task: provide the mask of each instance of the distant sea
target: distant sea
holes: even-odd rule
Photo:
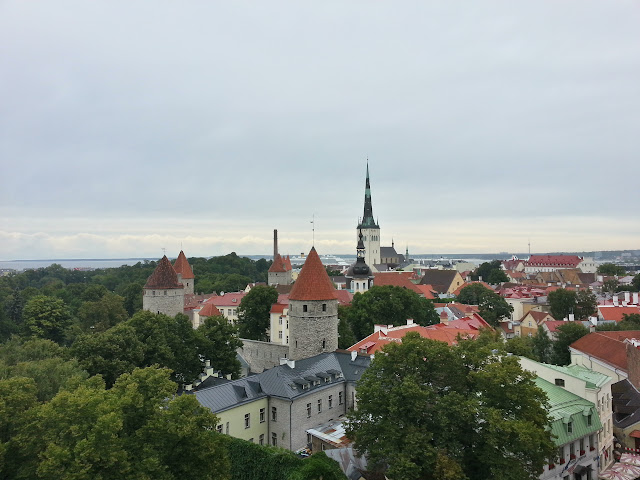
[[[67,269],[95,269],[116,268],[125,265],[133,265],[146,260],[158,260],[157,258],[153,259],[137,258],[130,258],[128,259],[56,259],[0,261],[0,269],[11,269],[19,271],[31,269],[35,269],[47,267],[53,264],[58,264]]]

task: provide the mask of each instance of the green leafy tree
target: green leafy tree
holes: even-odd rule
[[[526,337],[514,337],[506,341],[505,347],[506,351],[515,355],[522,356],[536,360],[538,359],[534,352],[534,348],[533,337],[524,336]]]
[[[601,275],[614,276],[623,276],[626,274],[626,270],[621,266],[616,265],[612,263],[604,263],[599,265],[597,269],[597,273]]]
[[[556,319],[560,320],[568,318],[569,314],[575,312],[576,304],[576,292],[565,289],[558,289],[549,293],[548,300],[551,315]]]
[[[639,273],[635,275],[632,280],[632,286],[635,292],[636,291],[640,291],[640,273]]]
[[[464,304],[475,305],[479,305],[479,314],[489,323],[493,326],[498,326],[499,322],[504,319],[509,319],[514,308],[506,302],[506,300],[496,293],[479,283],[474,283],[463,287],[457,297],[457,301]]]
[[[557,338],[553,345],[553,350],[551,359],[551,363],[558,365],[568,365],[571,361],[569,346],[573,343],[589,333],[589,330],[579,322],[568,322],[557,328]]]
[[[609,278],[603,282],[602,289],[603,292],[607,293],[612,294],[616,292],[619,286],[619,282],[617,279],[613,278]]]
[[[349,324],[346,319],[341,316],[341,312],[344,307],[339,305],[339,313],[338,336],[338,348],[342,349],[346,349],[358,342]]]
[[[502,272],[503,277],[498,274],[493,274],[496,276],[493,278],[506,278],[502,281],[507,281],[506,275],[502,269],[500,260],[494,260],[490,262],[485,262],[480,265],[471,275],[472,280],[476,281],[480,280],[480,276],[483,281],[491,283],[490,278],[493,272],[498,271]]]
[[[253,288],[243,298],[238,308],[238,324],[239,334],[241,338],[264,341],[268,340],[266,332],[270,325],[270,311],[273,304],[277,302],[278,296],[276,289],[270,286],[264,286],[260,285]]]
[[[200,406],[194,396],[184,395],[173,399],[177,387],[169,379],[169,373],[167,369],[145,368],[121,376],[112,389],[107,390],[98,376],[82,383],[74,390],[61,392],[49,402],[33,409],[32,419],[24,433],[14,436],[15,441],[22,444],[24,451],[29,453],[29,460],[21,464],[17,476],[23,478],[58,479],[63,472],[65,478],[173,479],[178,478],[230,479],[229,462],[218,434],[213,432],[218,419],[207,409]]]
[[[95,301],[85,301],[80,308],[78,312],[78,322],[82,330],[86,332],[102,332],[126,320],[128,316],[123,304],[125,298],[108,292]]]
[[[392,286],[375,286],[363,293],[358,293],[354,296],[351,306],[339,308],[339,316],[347,321],[357,341],[372,333],[375,324],[394,325],[405,325],[408,319],[413,319],[416,324],[423,325],[431,325],[439,322],[439,317],[431,301],[423,298],[411,290],[402,287]]]
[[[594,293],[590,291],[586,290],[580,290],[576,294],[575,318],[579,320],[585,320],[592,316],[597,314],[597,299]]]
[[[490,272],[490,273],[487,279],[487,282],[493,285],[494,284],[508,282],[509,280],[505,272],[501,269],[495,269]]]
[[[422,338],[415,332],[409,332],[400,344],[393,343],[386,346],[383,355],[377,355],[369,368],[364,373],[358,386],[358,409],[349,413],[347,431],[359,451],[368,455],[370,465],[387,466],[386,477],[398,480],[453,478],[475,480],[498,478],[505,480],[533,480],[538,478],[548,460],[556,451],[548,427],[547,402],[545,394],[534,385],[533,374],[522,370],[516,357],[493,356],[488,347],[467,341],[460,342],[459,347],[450,347],[444,343]]]
[[[38,295],[30,299],[26,304],[23,310],[23,317],[25,325],[30,333],[36,337],[49,339],[61,344],[64,339],[65,331],[70,323],[70,317],[63,300],[43,295]]]
[[[543,363],[549,363],[551,359],[553,344],[547,333],[543,327],[539,325],[538,331],[536,336],[532,337],[534,358]]]
[[[236,350],[243,346],[242,342],[238,337],[238,330],[236,326],[229,323],[223,316],[215,316],[206,318],[203,324],[198,327],[197,332],[201,337],[201,343],[200,354],[206,359],[210,360],[212,366],[215,370],[219,370],[224,374],[231,374],[235,377],[239,377],[241,366],[236,355]]]
[[[138,311],[142,309],[143,305],[142,301],[143,293],[143,288],[141,284],[137,283],[129,283],[123,290],[121,294],[124,299],[123,305],[127,312],[129,316],[131,316]]]

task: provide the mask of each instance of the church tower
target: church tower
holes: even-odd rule
[[[380,250],[380,228],[373,218],[368,163],[367,164],[365,190],[364,213],[363,217],[357,228],[358,239],[361,232],[365,251],[365,263],[371,267],[381,263]]]
[[[183,251],[181,250],[178,257],[174,263],[173,267],[178,277],[178,282],[183,284],[185,294],[194,294],[194,281],[195,277],[186,257]]]
[[[178,280],[178,276],[171,263],[165,255],[159,262],[155,270],[149,277],[143,288],[143,309],[156,313],[162,313],[172,317],[179,313],[184,313],[184,287]]]
[[[338,347],[338,303],[335,289],[314,247],[313,246],[289,295],[289,330],[290,334],[289,349],[289,359],[296,360],[307,358],[325,352],[334,352]]]
[[[365,249],[363,241],[363,235],[360,231],[357,247],[357,259],[355,263],[351,265],[345,274],[346,282],[346,288],[353,293],[363,293],[373,286],[374,276],[370,268],[365,261]]]

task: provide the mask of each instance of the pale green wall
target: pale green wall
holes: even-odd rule
[[[222,424],[222,433],[227,433],[231,436],[245,440],[249,440],[253,438],[254,443],[258,443],[260,434],[264,434],[265,444],[268,442],[268,417],[269,413],[268,404],[268,400],[266,397],[233,408],[222,412],[216,413],[219,419],[219,425]],[[246,429],[244,424],[245,414],[250,414],[250,427]],[[260,410],[262,407],[265,412],[265,421],[260,423]],[[228,433],[226,427],[228,421],[229,427]]]

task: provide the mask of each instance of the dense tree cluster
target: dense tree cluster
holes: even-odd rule
[[[476,281],[481,280],[491,284],[495,284],[507,282],[508,278],[501,266],[501,260],[492,260],[494,261],[482,263],[471,275],[472,280]]]
[[[604,263],[599,265],[597,269],[597,273],[601,275],[614,276],[622,276],[626,274],[626,271],[624,267],[610,263]]]
[[[270,286],[264,286],[260,285],[252,288],[243,298],[238,308],[238,325],[240,338],[243,338],[264,341],[268,340],[266,333],[270,323],[270,311],[273,304],[277,302],[278,296],[276,289]]]
[[[367,452],[370,464],[377,465],[395,480],[435,479],[455,479],[484,480],[488,478],[522,480],[538,478],[548,460],[556,451],[548,428],[546,395],[533,384],[533,374],[522,371],[516,357],[492,354],[491,341],[463,341],[456,347],[423,338],[414,332],[409,332],[400,344],[392,343],[386,346],[383,355],[377,355],[358,385],[358,409],[349,413],[348,434],[361,452]]]
[[[489,323],[493,326],[497,326],[501,320],[508,319],[513,311],[513,307],[507,303],[505,299],[493,291],[489,289],[480,283],[473,283],[462,288],[456,299],[460,303],[479,306],[479,314]]]
[[[575,320],[584,320],[591,316],[596,314],[597,310],[597,300],[595,296],[592,292],[586,290],[576,291],[565,289],[558,289],[548,294],[548,300],[550,308],[550,312],[553,317],[559,320],[568,318],[569,314],[574,314]]]
[[[352,335],[357,341],[372,333],[375,324],[392,325],[405,325],[408,319],[413,319],[416,324],[427,326],[438,323],[439,317],[431,301],[423,298],[411,290],[402,287],[392,286],[375,286],[363,293],[355,293],[351,306],[339,306],[339,318],[344,322],[339,327],[341,334]]]

